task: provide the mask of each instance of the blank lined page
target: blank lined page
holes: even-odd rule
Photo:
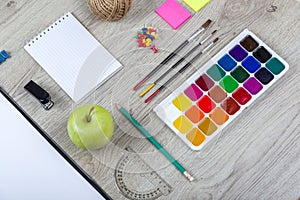
[[[121,64],[93,37],[71,13],[67,13],[30,41],[24,48],[63,89],[75,102],[79,101],[116,71],[121,68]]]

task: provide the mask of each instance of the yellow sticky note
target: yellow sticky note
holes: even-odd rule
[[[196,12],[197,12],[202,8],[208,3],[211,1],[209,0],[184,0],[184,2]]]

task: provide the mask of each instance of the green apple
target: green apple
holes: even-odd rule
[[[72,142],[79,147],[85,149],[94,150],[102,147],[106,145],[110,140],[113,134],[114,130],[114,124],[113,119],[110,113],[104,108],[100,106],[91,104],[92,105],[87,105],[81,106],[75,109],[71,114],[69,118],[67,128],[68,134]]]

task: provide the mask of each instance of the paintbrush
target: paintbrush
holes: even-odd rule
[[[189,62],[184,66],[169,79],[158,89],[148,97],[145,101],[145,103],[147,103],[153,99],[156,95],[164,89],[165,89],[167,85],[171,83],[175,78],[181,74],[195,62],[198,58],[215,45],[215,44],[218,40],[218,38],[216,38],[209,44],[200,52],[194,57],[193,57],[191,61]]]
[[[145,78],[140,81],[133,89],[134,90],[138,89],[138,88],[152,76],[162,67],[166,64],[175,56],[186,46],[192,41],[200,34],[205,30],[206,30],[209,25],[210,25],[212,21],[209,19],[195,32],[185,41],[166,58],[156,67],[147,75],[146,74]]]
[[[146,88],[146,89],[138,95],[141,97],[142,97],[148,92],[160,81],[168,74],[178,66],[189,56],[195,51],[210,38],[218,31],[216,30],[214,30],[214,31],[202,40],[194,47],[179,60],[170,68],[156,80],[147,87]]]

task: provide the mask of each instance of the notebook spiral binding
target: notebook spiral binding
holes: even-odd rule
[[[35,41],[38,41],[40,37],[41,38],[44,37],[42,36],[47,34],[47,32],[48,32],[55,28],[55,27],[67,18],[69,17],[70,13],[68,13],[70,12],[66,13],[58,19],[51,24],[45,29],[39,33],[25,44],[29,47],[33,45],[34,45]]]

